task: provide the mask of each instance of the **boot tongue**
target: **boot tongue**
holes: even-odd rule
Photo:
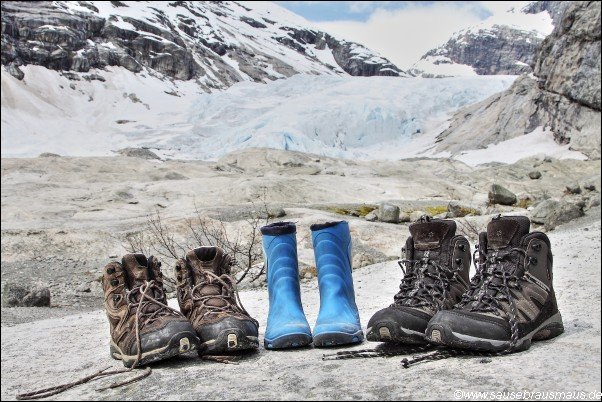
[[[122,265],[126,275],[128,284],[130,289],[140,286],[151,279],[148,267],[148,261],[145,255],[141,254],[126,254],[122,259]]]
[[[488,225],[487,230],[487,245],[488,249],[498,250],[513,247],[518,247],[523,237],[529,233],[530,229],[530,221],[528,217],[522,216],[511,216],[501,217],[494,218]]]
[[[128,284],[130,289],[143,285],[146,281],[150,281],[152,279],[146,256],[142,254],[127,254],[122,259],[122,266],[126,275]],[[145,303],[142,307],[142,312],[147,313],[153,312],[161,308],[160,306],[153,303]],[[152,288],[147,294],[153,298],[157,298],[161,297],[160,292],[157,288]],[[141,301],[141,294],[137,292],[135,297],[137,301]]]
[[[430,220],[421,218],[421,220],[410,225],[409,229],[413,239],[415,250],[428,250],[439,249],[443,246],[445,242],[450,241],[455,236],[456,228],[456,223],[451,220]]]
[[[210,276],[206,275],[206,272],[210,272],[217,276],[226,275],[230,275],[230,257],[217,247],[201,247],[190,251],[186,255],[186,260],[191,268],[195,284],[199,284],[206,283],[199,287],[198,292],[199,296],[221,296],[224,292],[223,285]],[[217,297],[215,298],[208,298],[204,303],[210,306],[223,307],[228,303],[221,298]],[[208,282],[212,278],[212,283]]]
[[[436,281],[433,277],[438,275],[438,268],[434,265],[427,263],[428,260],[434,261],[439,265],[442,256],[446,255],[447,246],[451,240],[455,236],[456,228],[456,222],[449,220],[440,220],[442,219],[431,220],[427,217],[423,217],[417,222],[412,224],[409,228],[414,244],[414,255],[413,259],[416,260],[414,267],[420,270],[426,270],[414,284],[414,288],[411,292],[416,296],[407,298],[401,303],[408,306],[414,306],[421,302],[417,296],[422,295],[422,300],[431,300],[433,296],[428,293],[427,288],[429,285],[433,285]],[[432,306],[421,307],[433,313],[434,311]],[[426,275],[427,271],[431,276]]]

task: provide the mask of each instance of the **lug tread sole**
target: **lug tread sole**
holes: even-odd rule
[[[426,340],[430,343],[437,345],[460,349],[470,349],[478,352],[495,353],[503,352],[508,349],[510,342],[505,342],[500,345],[495,345],[486,339],[469,341],[458,337],[447,327],[440,325],[434,324],[427,329]],[[564,332],[564,327],[561,320],[559,321],[545,323],[530,334],[519,340],[516,350],[517,352],[524,351],[529,349],[533,341],[543,341],[552,339],[560,335]]]
[[[198,347],[198,337],[193,332],[184,332],[172,336],[165,346],[149,351],[143,352],[143,356],[138,363],[137,366],[143,366],[155,362],[168,359],[187,352],[196,350]],[[123,354],[119,347],[113,342],[111,342],[110,349],[110,354],[112,358],[122,361],[125,367],[129,368],[133,366],[134,362],[136,361],[137,355],[129,355]]]
[[[407,333],[402,330],[398,323],[392,322],[382,322],[375,325],[368,330],[366,337],[367,340],[371,342],[381,342],[399,344],[422,345],[427,343],[424,335],[420,335]]]

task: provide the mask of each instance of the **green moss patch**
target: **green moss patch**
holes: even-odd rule
[[[331,212],[341,215],[359,217],[364,217],[371,212],[377,209],[377,206],[371,205],[365,205],[367,204],[356,207],[350,207],[352,208],[345,207],[341,207],[335,206],[330,208]]]
[[[424,211],[429,215],[431,216],[435,216],[444,213],[446,213],[448,210],[447,206],[434,206],[430,207],[426,207]]]

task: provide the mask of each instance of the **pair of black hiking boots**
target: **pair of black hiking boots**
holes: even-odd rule
[[[177,294],[180,312],[168,306],[160,262],[156,258],[138,254],[126,254],[120,262],[111,262],[104,268],[103,281],[106,313],[109,320],[111,337],[110,350],[112,358],[121,360],[126,367],[137,367],[196,349],[200,355],[212,355],[258,348],[258,322],[249,315],[240,302],[231,273],[232,258],[219,247],[201,247],[188,252],[184,259],[177,260],[175,268]]]
[[[400,262],[404,273],[399,292],[395,295],[393,304],[377,312],[368,322],[367,339],[372,341],[413,344],[431,343],[458,349],[467,349],[480,352],[514,352],[528,349],[533,340],[545,340],[560,335],[564,329],[552,283],[552,269],[553,261],[550,241],[543,232],[530,232],[530,220],[523,216],[498,216],[489,223],[486,232],[480,234],[477,248],[472,256],[469,242],[464,236],[456,235],[456,223],[452,220],[422,218],[410,226],[410,235],[404,249],[405,259]],[[476,274],[468,281],[472,258],[476,266]]]

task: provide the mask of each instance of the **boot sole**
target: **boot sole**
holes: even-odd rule
[[[253,349],[257,349],[259,345],[258,337],[245,335],[244,332],[237,328],[230,328],[220,332],[217,338],[201,343],[198,353],[200,355],[207,355],[220,354],[228,352],[233,352]]]
[[[340,332],[331,332],[318,334],[313,336],[313,342],[315,347],[329,347],[350,344],[355,344],[363,342],[364,338],[363,331],[360,330],[353,334],[346,333]]]
[[[425,334],[420,332],[401,327],[398,323],[392,322],[380,322],[372,327],[368,328],[366,338],[368,341],[375,342],[398,343],[418,345],[428,343],[425,339]]]
[[[448,328],[441,325],[433,324],[428,327],[426,333],[426,340],[431,343],[438,345],[442,345],[454,348],[467,349],[478,351],[495,353],[507,350],[510,346],[510,341],[502,341],[475,337],[455,332]],[[558,336],[564,332],[564,327],[560,313],[556,313],[533,331],[522,338],[518,340],[515,351],[523,351],[530,348],[532,341],[539,341],[548,340]]]
[[[264,347],[269,350],[280,349],[300,348],[308,346],[312,343],[312,336],[305,333],[294,333],[292,334],[287,334],[271,340],[267,339],[264,339]]]
[[[189,332],[183,332],[175,335],[169,340],[165,346],[149,351],[143,352],[137,366],[145,365],[154,362],[167,359],[190,351],[196,350],[198,346],[198,339],[195,333]],[[124,366],[129,368],[133,366],[137,359],[138,355],[130,355],[124,354],[118,346],[111,340],[110,349],[110,354],[114,359],[123,361]]]

